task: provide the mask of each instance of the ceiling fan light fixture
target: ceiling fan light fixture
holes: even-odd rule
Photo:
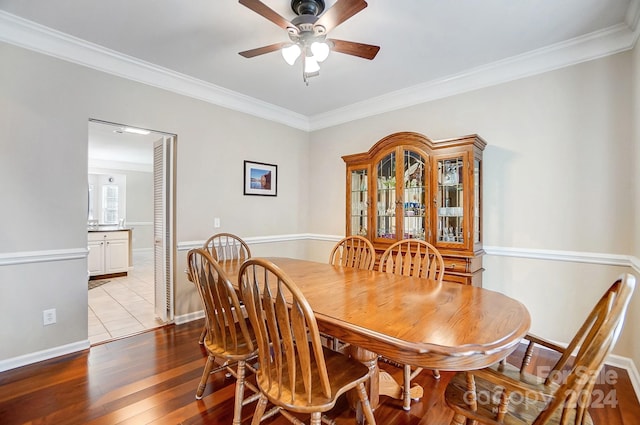
[[[317,62],[322,62],[327,59],[330,52],[330,47],[326,42],[322,41],[316,41],[311,44],[311,49],[313,56]]]
[[[281,51],[284,60],[290,65],[293,65],[301,53],[301,47],[297,44],[292,44],[281,49]]]
[[[320,67],[317,60],[312,56],[307,56],[305,57],[305,61],[304,70],[305,74],[313,74],[320,71]]]
[[[381,47],[372,45],[342,40],[326,39],[327,35],[330,31],[367,7],[367,2],[363,0],[332,0],[329,9],[325,11],[325,0],[290,0],[292,10],[297,16],[291,20],[286,19],[261,0],[240,0],[239,3],[248,8],[287,31],[290,42],[272,44],[240,52],[243,57],[250,58],[279,50],[287,64],[294,65],[301,56],[303,80],[308,86],[308,78],[320,75],[320,67],[319,62],[324,62],[332,51],[371,60],[377,55]]]

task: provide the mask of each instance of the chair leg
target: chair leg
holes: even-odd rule
[[[312,412],[311,415],[310,421],[310,425],[321,425],[322,421],[321,420],[321,412]]]
[[[259,425],[262,419],[262,417],[266,409],[268,401],[266,397],[263,395],[261,395],[256,406],[252,420],[251,425]]]
[[[440,377],[440,373],[439,370],[435,369],[433,371],[433,377],[437,380],[439,380],[441,376]]]
[[[454,416],[450,424],[451,425],[465,425],[466,423],[466,417],[460,414],[454,414]]]
[[[330,418],[325,415],[322,415],[321,420],[323,424],[328,425],[336,425],[336,421]]]
[[[245,375],[245,361],[238,361],[236,376],[235,393],[234,414],[233,421],[233,425],[241,425],[241,417],[243,402],[244,395]]]
[[[201,399],[211,372],[215,363],[215,357],[211,356],[208,356],[203,372],[196,394],[196,399]]]
[[[366,421],[368,425],[376,425],[376,423],[371,405],[370,404],[364,383],[360,383],[357,387],[357,391],[361,404],[363,413],[364,413]]]
[[[204,341],[207,333],[207,329],[205,325],[202,330],[199,339],[199,343],[200,345],[204,344]]]

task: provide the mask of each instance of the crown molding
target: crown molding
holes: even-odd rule
[[[104,72],[214,104],[276,122],[308,132],[308,118],[300,114],[215,85],[135,58],[41,25],[0,10],[0,41],[11,44]]]
[[[0,41],[15,45],[97,70],[159,88],[309,132],[392,111],[462,93],[507,82],[573,65],[631,49],[635,46],[639,34],[640,0],[631,0],[625,18],[625,23],[570,40],[476,68],[454,75],[420,84],[310,117],[256,99],[120,53],[35,23],[0,10]]]
[[[632,30],[624,23],[577,38],[478,67],[464,72],[410,87],[310,117],[310,131],[313,131],[380,114],[490,86],[496,85],[569,66],[632,49],[638,37],[638,29]],[[635,10],[635,22],[640,11]]]

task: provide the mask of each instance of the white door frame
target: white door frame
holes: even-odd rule
[[[154,264],[154,269],[163,268],[161,275],[158,270],[154,270],[154,286],[156,291],[154,306],[156,314],[166,323],[172,322],[174,318],[174,290],[176,249],[175,226],[175,195],[176,167],[175,154],[177,135],[155,130],[148,130],[153,134],[157,135],[164,144],[162,161],[163,167],[162,176],[163,192],[163,227],[161,235],[161,244],[164,252],[162,264]],[[131,127],[127,125],[90,118],[89,122],[120,128]],[[159,294],[163,296],[163,301],[160,309],[158,305]],[[154,213],[154,258],[155,256],[155,232],[155,210]],[[159,283],[157,277],[159,273],[162,277]],[[155,180],[155,165],[154,167],[154,182]],[[158,295],[158,287],[161,288]]]

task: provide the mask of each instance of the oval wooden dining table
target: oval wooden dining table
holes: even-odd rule
[[[283,270],[299,287],[314,311],[320,331],[352,345],[351,355],[368,364],[374,377],[370,387],[370,400],[374,407],[378,404],[379,384],[378,354],[398,363],[445,371],[473,370],[488,366],[506,357],[515,349],[530,327],[530,314],[522,303],[503,294],[486,289],[446,282],[439,283],[433,280],[337,266],[311,261],[278,257],[267,258]],[[241,263],[228,261],[221,264],[233,283],[237,285],[237,275]]]

